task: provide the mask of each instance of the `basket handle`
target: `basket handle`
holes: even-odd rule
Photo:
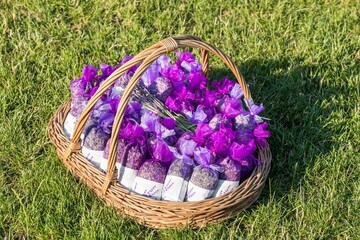
[[[80,137],[86,123],[90,116],[90,114],[97,102],[101,97],[112,85],[117,79],[133,66],[137,64],[142,62],[152,51],[163,44],[159,42],[144,50],[138,54],[133,58],[125,63],[120,67],[113,72],[105,81],[103,81],[96,92],[91,98],[80,115],[77,122],[72,136],[68,147],[65,151],[63,156],[66,161],[73,152],[79,152],[81,149],[81,141]],[[208,73],[208,53],[206,50],[202,50],[202,72],[206,77]],[[187,38],[188,39],[201,40],[197,37],[189,35],[181,35],[177,37]]]
[[[146,49],[137,55],[118,69],[101,84],[98,90],[90,100],[80,116],[72,138],[68,148],[64,156],[67,159],[72,153],[79,150],[73,147],[80,141],[80,135],[91,112],[97,101],[110,86],[115,82],[117,78],[123,74],[132,66],[142,61],[143,61],[130,80],[124,91],[117,110],[115,117],[111,135],[110,147],[108,160],[106,177],[102,187],[102,192],[105,194],[113,178],[115,167],[117,148],[118,136],[120,128],[124,115],[126,107],[130,99],[130,96],[140,78],[150,65],[162,54],[169,53],[179,48],[189,47],[198,48],[202,50],[203,72],[207,76],[208,68],[208,52],[211,52],[219,57],[232,71],[239,83],[244,93],[245,99],[251,100],[251,96],[250,91],[241,73],[230,58],[220,50],[209,44],[202,41],[196,37],[188,35],[182,35],[180,36],[167,38]]]

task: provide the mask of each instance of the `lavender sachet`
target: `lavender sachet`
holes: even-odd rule
[[[223,167],[224,171],[219,174],[219,181],[213,194],[212,197],[217,197],[225,194],[230,191],[235,189],[239,184],[240,179],[241,175],[241,164],[237,161],[233,160],[229,157],[225,157],[227,158],[220,159],[217,163],[218,165]]]
[[[95,125],[96,126],[90,126],[88,130],[88,132],[84,139],[84,143],[82,147],[82,152],[85,157],[94,165],[99,168],[103,158],[104,150],[106,146],[107,142],[110,138],[110,135],[104,132],[103,129]]]
[[[178,139],[177,145],[179,150],[181,154],[178,153],[176,149],[173,151],[176,159],[172,162],[169,168],[164,184],[162,195],[162,199],[165,200],[179,202],[183,202],[185,198],[186,192],[188,187],[188,183],[192,174],[195,165],[193,159],[192,159],[194,151],[197,145],[196,142],[191,139],[191,135],[188,133],[184,133],[183,136]]]
[[[120,184],[126,188],[132,190],[137,174],[140,168],[144,162],[146,158],[146,154],[147,150],[145,142],[146,142],[143,128],[135,122],[131,121],[127,123],[125,128],[120,130],[120,137],[126,139],[127,144],[124,150],[124,152],[118,168],[118,176]]]
[[[159,200],[161,197],[163,186],[166,176],[168,169],[168,163],[174,159],[174,154],[169,148],[165,141],[160,139],[156,139],[152,145],[152,158],[144,162],[140,168],[134,182],[133,191],[141,195],[145,196]]]
[[[218,183],[219,179],[219,172],[223,172],[223,167],[218,165],[214,164],[214,157],[211,151],[206,148],[198,147],[194,152],[194,159],[199,165],[195,167],[189,182],[188,189],[186,197],[186,201],[198,201],[206,199],[211,197]]]
[[[84,67],[82,73],[82,77],[74,80],[70,83],[71,105],[70,111],[65,120],[64,125],[64,131],[66,136],[70,139],[74,131],[77,120],[80,115],[91,97],[96,91],[101,82],[107,78],[115,69],[111,66],[104,64],[100,64],[101,75],[97,75],[98,69],[92,65],[88,65]]]

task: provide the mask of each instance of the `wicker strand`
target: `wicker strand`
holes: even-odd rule
[[[162,44],[164,45],[166,49],[166,53],[169,53],[173,51],[178,48],[178,45],[176,41],[171,37],[170,37],[168,38],[167,38],[161,41]]]
[[[202,49],[201,51],[201,55],[202,71],[203,75],[207,78],[208,78],[209,62],[209,52],[206,50]]]
[[[64,154],[64,158],[67,159],[69,158],[71,154],[75,152],[79,152],[81,149],[81,140],[77,142],[70,141],[69,145]]]

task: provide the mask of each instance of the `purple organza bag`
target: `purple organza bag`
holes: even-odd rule
[[[147,196],[159,200],[161,197],[163,186],[166,176],[168,169],[168,163],[175,159],[173,152],[169,148],[167,143],[160,139],[156,139],[152,145],[152,152],[153,154],[152,159],[145,161],[140,168],[134,182],[133,191],[141,195]]]
[[[214,157],[211,151],[205,148],[199,147],[194,152],[194,159],[199,165],[195,167],[189,182],[188,189],[186,197],[186,201],[197,201],[205,199],[211,197],[218,183],[219,177],[219,172],[223,171],[222,167],[217,165],[213,163],[214,161]]]
[[[241,166],[239,162],[231,159],[230,157],[225,157],[227,158],[221,159],[217,162],[218,165],[223,167],[224,171],[219,174],[219,181],[217,186],[212,196],[213,197],[217,197],[223,195],[228,192],[236,188],[239,184],[240,179],[241,175]]]
[[[146,158],[147,148],[146,148],[144,131],[143,128],[138,125],[135,120],[125,120],[123,126],[120,131],[118,142],[117,153],[116,166],[118,174],[117,176],[121,185],[130,190],[131,190],[135,180],[135,178],[141,165],[142,165]],[[110,139],[104,152],[104,156],[103,161],[100,167],[102,170],[106,171],[108,159],[108,155]]]
[[[191,157],[193,157],[194,151],[197,145],[196,142],[191,139],[191,133],[184,133],[178,140],[177,144],[176,144],[181,154],[179,154],[175,148],[173,151],[176,159],[172,162],[169,168],[164,184],[162,195],[162,199],[170,201],[182,202],[184,201],[188,186],[188,183],[195,167],[194,162]]]
[[[82,154],[94,165],[99,168],[103,158],[104,152],[107,142],[110,138],[110,135],[104,132],[102,128],[95,125],[89,127],[89,129],[87,129],[87,133],[85,136],[83,143],[84,143],[82,147]]]

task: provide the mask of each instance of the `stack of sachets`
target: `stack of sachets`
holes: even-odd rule
[[[246,101],[247,111],[242,104],[243,93],[239,84],[225,78],[221,81],[213,81],[210,89],[206,77],[202,74],[201,65],[190,52],[177,52],[174,65],[169,57],[163,55],[155,61],[143,75],[125,112],[118,139],[116,166],[120,184],[129,190],[148,197],[170,201],[195,201],[220,196],[234,189],[251,174],[256,165],[261,164],[254,154],[258,146],[264,146],[270,134],[266,129],[267,125],[258,114],[264,109],[262,105],[256,105],[250,100]],[[112,126],[122,93],[138,66],[134,66],[118,79],[111,88],[103,95],[94,108],[82,134],[83,144],[81,152],[97,167],[106,173]],[[64,131],[69,139],[72,135],[77,119],[91,97],[107,77],[132,57],[126,57],[116,66],[100,65],[101,74],[98,74],[98,69],[89,65],[84,68],[82,77],[73,81],[70,85],[71,97],[71,109],[64,125]]]

